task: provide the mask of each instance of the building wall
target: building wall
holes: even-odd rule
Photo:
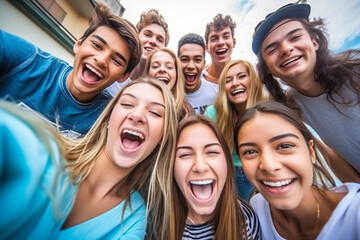
[[[19,36],[38,46],[43,50],[49,52],[54,55],[72,64],[73,64],[73,55],[63,47],[55,40],[39,27],[34,22],[15,7],[11,3],[6,0],[0,0],[0,28],[6,31]]]
[[[68,29],[76,38],[76,39],[80,38],[89,25],[89,19],[81,15],[77,12],[75,11],[73,6],[69,0],[57,0],[58,4],[67,12],[67,14],[62,23],[62,25]]]

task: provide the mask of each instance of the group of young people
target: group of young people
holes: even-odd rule
[[[234,35],[235,23],[230,16],[217,15],[206,27],[205,38],[195,33],[186,34],[179,40],[177,53],[166,47],[169,40],[168,25],[158,11],[150,10],[142,14],[136,27],[128,21],[112,14],[104,4],[97,4],[90,26],[74,46],[75,58],[72,66],[14,35],[0,30],[0,132],[0,194],[0,207],[4,216],[0,221],[0,229],[4,239],[100,239],[359,239],[360,163],[357,156],[360,151],[360,129],[356,124],[360,119],[360,50],[351,50],[335,55],[329,50],[322,19],[309,21],[310,4],[289,4],[269,14],[257,25],[253,36],[252,49],[258,57],[257,70],[247,60],[232,60],[231,55],[236,42]],[[205,53],[211,54],[212,62],[206,66]]]

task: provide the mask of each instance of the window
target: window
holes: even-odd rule
[[[66,49],[71,53],[73,53],[73,46],[76,41],[76,37],[62,24],[64,20],[68,14],[55,0],[11,0],[10,2],[21,11],[31,19],[41,28],[62,45]],[[95,1],[88,0],[87,3],[93,9],[96,4]]]
[[[102,0],[106,3],[107,3],[113,13],[119,16],[122,16],[125,10],[125,8],[121,5],[119,0]]]

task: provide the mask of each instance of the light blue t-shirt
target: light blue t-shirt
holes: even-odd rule
[[[60,232],[56,239],[62,239],[66,240],[70,239],[74,240],[75,239],[105,239],[138,240],[142,240],[145,238],[146,230],[146,210],[144,201],[138,191],[132,191],[130,197],[131,204],[126,206],[124,214],[123,213],[125,201],[122,201],[120,204],[106,212],[92,219],[72,227],[60,231]]]
[[[0,28],[0,98],[13,102],[22,104],[35,111],[40,113],[53,123],[60,124],[62,133],[71,136],[76,136],[84,134],[88,131],[95,121],[112,98],[108,92],[104,91],[96,99],[89,103],[82,103],[77,101],[71,94],[66,84],[66,78],[73,68],[67,63],[41,50],[23,39],[3,31]]]
[[[52,156],[45,146],[43,140],[31,129],[27,123],[0,108],[0,210],[1,214],[0,221],[0,229],[1,239],[107,239],[144,239],[146,230],[146,209],[144,201],[139,192],[133,190],[130,195],[130,202],[123,213],[125,201],[106,212],[81,224],[62,230],[61,229],[73,205],[76,195],[77,187],[70,183],[68,176],[64,170],[64,160],[60,157],[57,146],[52,142]]]
[[[54,239],[54,237],[59,231],[72,207],[73,199],[76,188],[67,181],[67,175],[63,174],[61,165],[62,161],[58,153],[58,150],[55,144],[51,145],[55,156],[51,157],[43,142],[26,123],[22,121],[0,108],[0,210],[1,214],[0,221],[0,231],[2,239]],[[59,166],[55,167],[54,161]],[[64,183],[69,183],[66,188]],[[65,194],[60,193],[63,189]],[[52,200],[50,196],[55,197]]]

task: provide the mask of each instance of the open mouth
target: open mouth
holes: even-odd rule
[[[285,67],[290,64],[300,59],[301,57],[300,55],[299,57],[295,57],[282,64],[281,67]]]
[[[123,146],[127,149],[132,150],[138,148],[145,140],[145,138],[143,134],[133,130],[126,129],[125,128],[121,134],[121,139]]]
[[[213,193],[213,192],[215,181],[214,179],[206,179],[208,180],[204,180],[190,181],[190,186],[192,193],[195,197],[196,198],[200,200],[206,200],[210,199]]]
[[[245,89],[235,89],[237,90],[233,90],[231,93],[232,96],[236,96],[236,95],[245,93]]]
[[[221,50],[217,50],[216,53],[218,56],[222,56],[226,55],[226,54],[228,50],[227,49],[223,49]]]
[[[103,75],[91,66],[89,64],[85,64],[85,66],[83,68],[83,76],[86,81],[91,83],[100,81],[103,77]]]
[[[194,84],[196,80],[197,74],[195,74],[185,73],[184,76],[185,74],[186,83],[193,84]]]
[[[171,80],[165,77],[158,77],[156,78],[167,85],[170,81]]]
[[[273,182],[275,181],[262,181],[263,184],[269,187],[276,188],[281,188],[286,186],[292,183],[295,179],[286,179],[288,180],[277,181]]]

